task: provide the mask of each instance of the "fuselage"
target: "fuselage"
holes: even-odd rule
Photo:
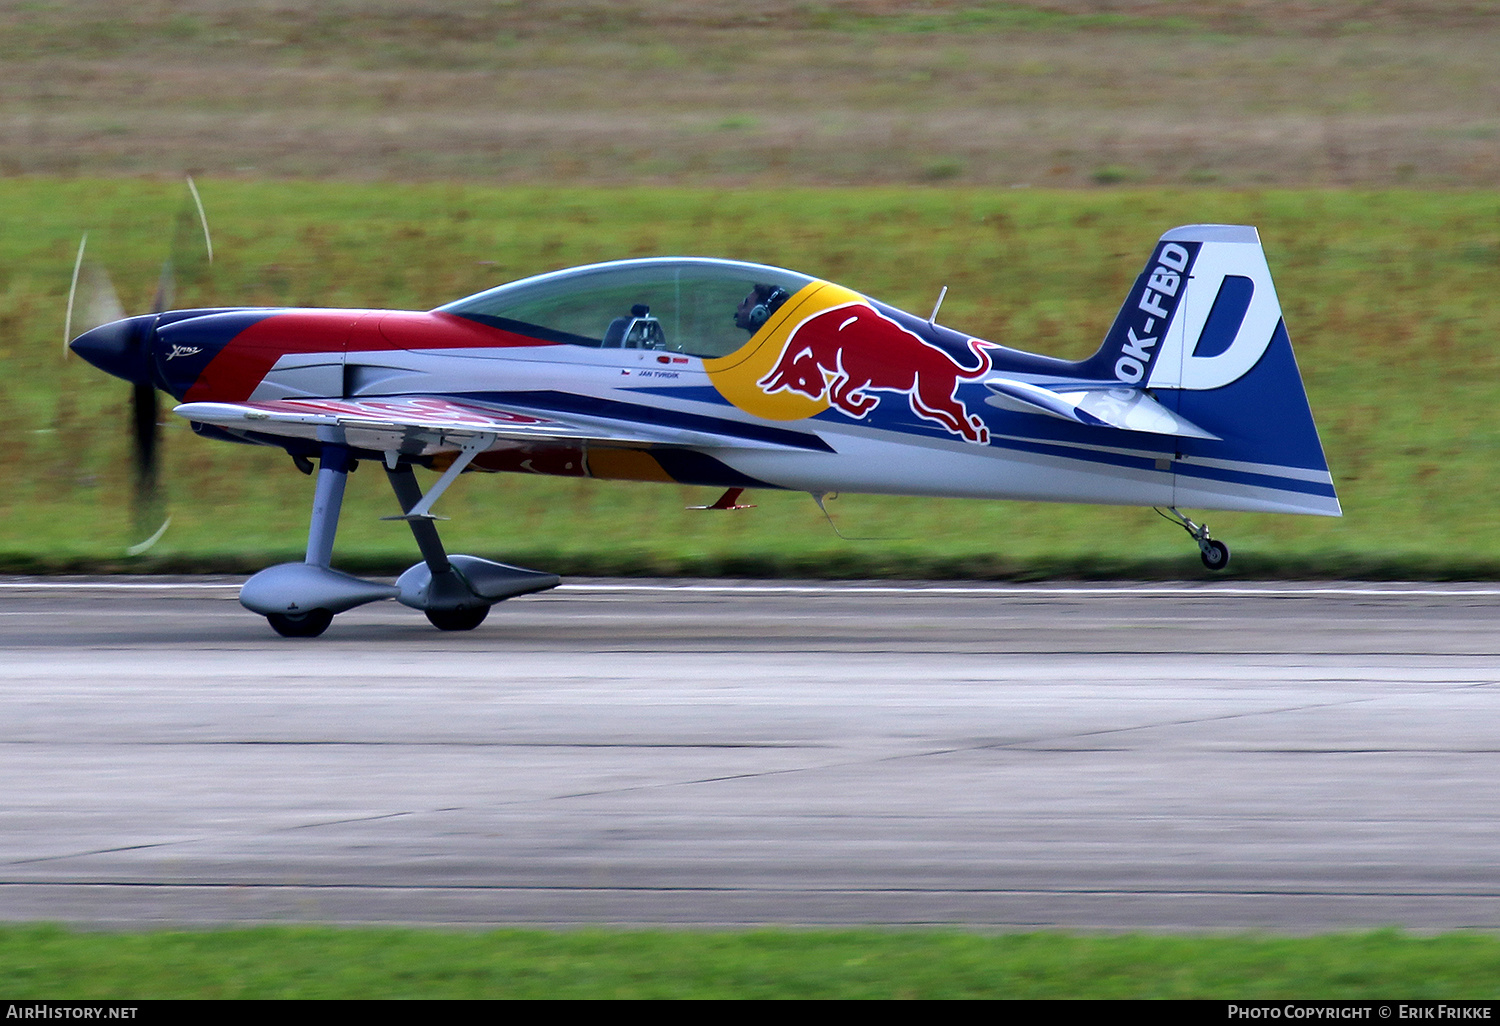
[[[1199,507],[1323,512],[1250,479],[1213,415],[1196,414],[1203,438],[1128,430],[1040,415],[1016,388],[1118,385],[1086,379],[1093,365],[1052,359],[985,342],[887,306],[840,286],[778,268],[701,258],[666,258],[581,267],[517,282],[429,311],[227,308],[179,311],[114,323],[80,337],[74,349],[113,374],[155,385],[185,403],[311,402],[368,404],[421,397],[443,397],[486,408],[560,418],[577,427],[570,438],[498,441],[472,463],[478,469],[722,486],[1177,506],[1186,474]],[[199,425],[200,433],[316,455],[317,438]],[[660,444],[611,445],[608,429],[625,425],[652,432]]]

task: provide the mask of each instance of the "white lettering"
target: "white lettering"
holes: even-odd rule
[[[1172,273],[1158,268],[1150,277],[1149,281],[1150,287],[1169,296],[1175,296],[1181,280],[1180,274]]]
[[[1174,270],[1181,272],[1187,265],[1189,258],[1189,252],[1183,247],[1174,243],[1168,243],[1163,248],[1159,258],[1159,262]]]
[[[1127,356],[1122,356],[1116,363],[1116,375],[1119,380],[1133,384],[1139,382],[1145,375],[1145,365],[1140,361]]]
[[[1370,1018],[1371,1007],[1345,1007],[1305,1006],[1289,1004],[1283,1008],[1285,1017],[1295,1019],[1341,1019]]]
[[[1148,350],[1156,344],[1157,338],[1141,338],[1136,335],[1133,328],[1128,328],[1127,333],[1127,342],[1122,351],[1126,355],[1136,358],[1142,363],[1149,361],[1150,355]]]
[[[1139,309],[1156,317],[1164,318],[1168,317],[1168,312],[1159,305],[1159,296],[1147,289],[1138,305]]]

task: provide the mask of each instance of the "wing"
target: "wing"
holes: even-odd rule
[[[195,402],[176,406],[174,412],[194,422],[212,425],[237,433],[321,440],[330,429],[342,434],[341,443],[363,449],[421,457],[460,448],[487,435],[495,445],[560,442],[588,442],[628,447],[664,446],[738,448],[787,448],[777,443],[705,431],[620,423],[601,418],[536,413],[489,403],[456,400],[438,395],[359,399],[295,399],[236,402]]]
[[[1088,425],[1157,434],[1214,440],[1218,437],[1194,425],[1156,401],[1144,389],[1124,386],[1118,383],[1059,382],[1050,388],[1035,383],[1000,377],[988,377],[984,382],[987,388],[1027,412],[1043,414]]]

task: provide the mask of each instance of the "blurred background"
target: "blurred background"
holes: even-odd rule
[[[330,0],[313,4],[270,0],[0,1],[0,172],[16,174],[166,174],[355,180],[745,186],[951,183],[988,186],[1209,185],[1494,187],[1500,179],[1500,83],[1495,72],[1500,10],[1483,0],[1050,0],[1038,3],[914,0]]]

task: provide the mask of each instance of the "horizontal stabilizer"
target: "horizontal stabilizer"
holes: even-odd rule
[[[1143,389],[1101,384],[1083,386],[1072,383],[1060,383],[1053,388],[1005,377],[990,377],[983,382],[993,393],[1019,404],[1029,412],[1040,413],[1086,425],[1173,436],[1214,440],[1218,437],[1190,423],[1155,400]]]

